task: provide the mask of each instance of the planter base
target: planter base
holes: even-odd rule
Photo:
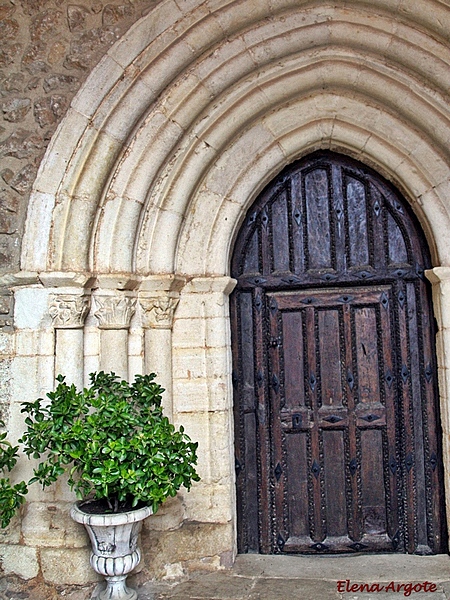
[[[91,600],[137,600],[138,596],[136,591],[127,587],[126,584],[126,575],[122,576],[110,577],[105,577],[107,585],[106,588],[95,595]]]

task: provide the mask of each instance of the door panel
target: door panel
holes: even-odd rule
[[[306,293],[282,292],[267,295],[271,339],[278,341],[269,350],[269,371],[272,382],[270,405],[270,424],[273,437],[272,455],[275,468],[275,509],[278,545],[285,552],[307,551],[314,546],[322,550],[347,551],[354,548],[356,538],[360,550],[369,542],[372,548],[392,548],[391,541],[398,529],[397,522],[387,523],[388,509],[396,508],[396,495],[389,476],[389,436],[393,437],[391,446],[395,447],[395,411],[392,395],[386,392],[387,384],[383,375],[392,362],[390,343],[386,349],[383,342],[392,336],[389,299],[391,289],[384,287],[358,289],[343,295],[341,290],[311,290]],[[300,505],[295,499],[300,484],[303,501]],[[302,467],[301,481],[297,481],[299,463]],[[285,496],[291,501],[285,506]]]
[[[235,245],[231,272],[238,282],[231,299],[238,531],[239,552],[284,553],[397,551],[427,554],[447,551],[433,321],[429,287],[422,273],[431,265],[424,237],[405,200],[383,179],[360,163],[336,154],[322,152],[291,165],[266,188],[249,211]]]

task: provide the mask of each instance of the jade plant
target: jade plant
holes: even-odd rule
[[[27,485],[24,481],[13,484],[8,476],[0,477],[0,523],[3,528],[7,527],[13,517],[18,509],[25,501],[25,497],[28,491]],[[14,446],[6,439],[7,435],[5,431],[0,434],[0,470],[4,476],[11,471],[17,462],[19,446]],[[5,428],[5,423],[0,420],[0,427]]]
[[[27,456],[40,460],[29,483],[39,482],[44,488],[57,481],[60,476],[67,472],[69,485],[79,499],[88,500],[97,512],[117,512],[132,509],[137,506],[150,505],[155,513],[158,506],[184,486],[189,490],[193,481],[199,481],[195,468],[198,444],[191,441],[181,425],[177,430],[164,415],[161,404],[163,388],[154,381],[155,374],[137,375],[133,384],[119,379],[114,373],[99,372],[90,375],[90,386],[80,391],[65,382],[65,376],[58,375],[56,390],[47,394],[48,400],[40,399],[22,404],[25,415],[26,430],[20,441]],[[16,503],[22,502],[21,496],[16,496]],[[25,493],[25,486],[16,490]]]

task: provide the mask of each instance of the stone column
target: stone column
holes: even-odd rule
[[[67,384],[74,384],[80,390],[83,386],[84,362],[84,352],[83,325],[90,308],[90,296],[85,294],[82,290],[77,293],[61,293],[51,294],[49,298],[49,313],[52,319],[52,324],[55,329],[56,338],[55,343],[55,375],[61,374],[65,375]]]
[[[433,304],[434,312],[438,326],[438,330],[436,338],[436,347],[438,367],[441,422],[443,434],[443,453],[445,486],[447,499],[450,497],[450,379],[450,368],[449,364],[450,358],[450,267],[436,267],[424,273],[432,284]],[[447,500],[447,509],[448,521],[450,527],[450,513]]]
[[[101,290],[94,295],[95,308],[94,314],[98,321],[101,332],[100,343],[100,370],[107,372],[111,371],[123,379],[128,379],[128,331],[131,319],[135,312],[136,306],[136,298],[123,291],[116,290],[112,291]]]
[[[163,404],[166,416],[171,420],[173,415],[172,394],[172,330],[174,313],[179,301],[180,290],[185,283],[185,278],[173,275],[164,276],[149,276],[142,281],[139,293],[139,301],[142,313],[142,321],[145,333],[144,341],[145,373],[156,373],[158,382],[165,390],[163,397]]]
[[[39,279],[48,291],[48,313],[51,319],[51,324],[55,332],[55,376],[61,374],[65,376],[68,384],[73,384],[80,390],[84,384],[84,323],[90,307],[90,288],[94,280],[90,273],[66,272],[39,273]]]

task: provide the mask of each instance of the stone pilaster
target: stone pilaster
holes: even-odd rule
[[[450,370],[448,366],[450,359],[450,267],[442,267],[434,268],[425,272],[426,276],[432,284],[433,303],[434,311],[438,327],[438,331],[436,337],[436,347],[438,367],[441,422],[443,433],[443,450],[444,462],[448,464],[448,460],[450,456]],[[445,468],[445,476],[446,498],[450,498],[450,473],[448,468]],[[447,501],[447,514],[450,515],[448,499]],[[450,520],[448,516],[448,523],[450,526]]]

